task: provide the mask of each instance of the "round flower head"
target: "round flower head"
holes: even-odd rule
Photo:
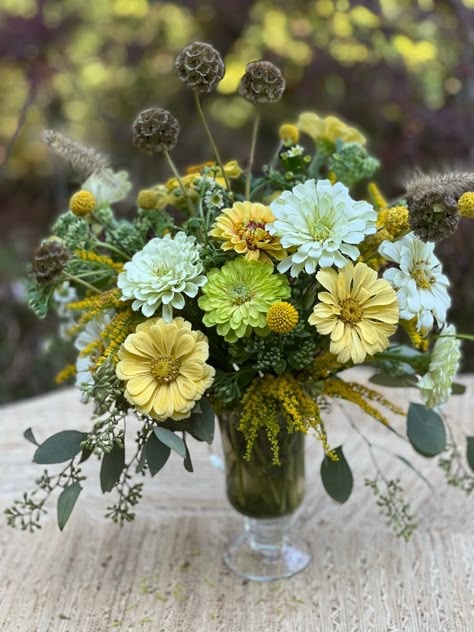
[[[279,137],[285,145],[296,145],[299,140],[299,131],[297,126],[292,124],[287,123],[281,125],[279,129]]]
[[[299,318],[298,313],[294,306],[285,301],[281,301],[270,306],[266,318],[267,324],[271,331],[281,334],[285,334],[290,332],[296,327]]]
[[[118,353],[119,361],[116,368],[117,377],[126,382],[125,398],[139,411],[159,421],[163,421],[169,418],[176,421],[189,417],[193,408],[213,382],[215,372],[214,368],[206,363],[209,355],[208,339],[201,332],[192,330],[190,323],[179,317],[167,324],[162,318],[150,319],[138,325],[135,332],[127,337]]]
[[[340,183],[333,185],[327,180],[309,180],[302,184],[296,185],[292,191],[285,191],[271,203],[270,207],[276,219],[273,223],[266,226],[269,234],[279,237],[283,248],[292,249],[292,253],[279,264],[278,269],[282,273],[290,269],[291,276],[296,277],[304,270],[309,274],[315,274],[317,267],[346,266],[348,256],[354,260],[361,254],[355,244],[363,241],[365,236],[375,233],[376,214],[372,206],[364,201],[355,201],[350,197],[347,187]]]
[[[379,246],[379,253],[387,260],[399,265],[399,268],[392,267],[385,271],[383,276],[397,292],[400,309],[400,317],[405,320],[417,319],[417,330],[430,331],[435,318],[440,326],[445,323],[447,311],[451,303],[448,291],[449,282],[446,276],[442,274],[442,265],[434,253],[434,244],[422,242],[411,233],[395,242],[385,241]]]
[[[223,250],[234,250],[239,254],[245,254],[245,259],[254,259],[269,260],[270,256],[278,260],[283,259],[286,255],[278,238],[271,235],[268,231],[266,225],[275,219],[270,208],[262,204],[246,202],[237,202],[230,208],[224,209],[217,218],[209,235],[224,242],[221,246]]]
[[[136,202],[138,207],[147,210],[151,210],[155,209],[158,202],[158,196],[157,192],[151,189],[146,189],[139,192]]]
[[[337,272],[331,268],[320,270],[315,277],[327,291],[319,292],[318,297],[321,302],[315,306],[308,322],[317,328],[318,333],[331,336],[330,352],[337,356],[337,362],[345,363],[351,360],[355,363],[362,363],[366,357],[382,351],[389,346],[388,338],[396,331],[398,320],[398,306],[396,294],[387,281],[378,278],[376,272],[363,263],[357,263],[355,267],[350,261],[341,271]]]
[[[223,77],[225,72],[224,63],[220,54],[212,45],[204,42],[196,42],[184,48],[179,54],[175,62],[175,72],[178,78],[186,84],[187,86],[197,90],[201,93],[211,93]]]
[[[198,289],[206,283],[207,279],[202,273],[203,268],[195,238],[180,231],[174,238],[168,234],[161,238],[155,238],[146,244],[144,248],[133,256],[132,260],[126,263],[123,272],[119,274],[117,284],[122,291],[122,300],[134,299],[131,308],[136,311],[141,310],[146,317],[152,317],[161,306],[163,319],[168,322],[172,319],[173,309],[183,309],[185,305],[185,296],[193,298],[197,295]]]
[[[198,300],[199,307],[204,311],[203,322],[208,328],[217,325],[217,332],[229,342],[235,342],[240,338],[249,335],[254,330],[260,333],[266,330],[266,315],[271,305],[280,299],[288,298],[290,294],[287,278],[282,275],[273,273],[273,266],[270,262],[248,261],[242,258],[238,258],[230,261],[219,269],[215,268],[208,273],[208,282],[202,289],[202,295]]]
[[[69,205],[71,211],[76,215],[81,217],[89,214],[95,209],[96,205],[96,198],[91,192],[82,190],[77,192],[71,197]]]
[[[47,241],[40,247],[35,252],[32,263],[32,273],[37,282],[44,285],[56,282],[61,278],[64,269],[70,257],[70,253],[65,247],[60,240],[52,239]]]
[[[176,145],[180,129],[177,119],[169,112],[160,108],[151,108],[141,112],[137,117],[132,126],[134,145],[143,152],[151,155],[155,153],[171,151]]]
[[[443,193],[429,193],[420,198],[408,197],[409,217],[410,228],[418,238],[425,242],[435,242],[445,239],[456,231],[459,220],[458,209],[456,200],[453,196]]]
[[[404,233],[408,232],[410,228],[408,221],[408,208],[403,206],[397,206],[385,209],[380,212],[378,217],[377,226],[384,227],[393,238],[398,238]]]
[[[427,372],[418,383],[422,398],[426,406],[434,408],[443,404],[448,400],[452,392],[452,384],[459,368],[459,364],[461,356],[460,347],[460,341],[455,337],[456,331],[454,325],[448,325],[443,330],[440,336],[436,341],[430,357],[429,368]]]
[[[247,65],[245,74],[241,78],[238,91],[241,96],[252,103],[263,103],[276,102],[280,100],[285,90],[285,80],[280,70],[273,63],[266,61],[254,61]]]
[[[466,192],[459,198],[458,202],[458,206],[459,214],[464,217],[470,218],[474,218],[474,192]]]

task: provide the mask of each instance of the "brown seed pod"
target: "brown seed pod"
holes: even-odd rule
[[[285,81],[280,69],[270,62],[266,61],[255,61],[248,64],[245,73],[240,80],[239,89],[239,94],[247,100],[253,103],[263,103],[278,102],[281,98],[285,89]]]
[[[203,42],[196,42],[184,48],[177,57],[175,63],[175,73],[179,79],[189,87],[196,89],[201,93],[211,93],[223,77],[225,72],[225,66],[221,56],[217,50],[210,44]]]
[[[32,263],[32,273],[37,282],[44,285],[58,281],[70,257],[70,253],[63,245],[60,241],[54,240],[46,242],[35,252]]]
[[[159,108],[151,108],[140,112],[132,126],[133,138],[134,145],[141,151],[150,155],[166,151],[171,151],[176,145],[180,129],[177,119],[169,111]]]

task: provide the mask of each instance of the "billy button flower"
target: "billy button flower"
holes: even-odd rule
[[[82,217],[86,216],[92,212],[96,208],[97,202],[95,196],[90,192],[85,190],[81,190],[73,194],[70,200],[69,205],[70,210],[77,216]]]
[[[266,320],[270,330],[276,333],[283,334],[289,333],[294,329],[298,322],[298,313],[294,306],[284,300],[271,305],[267,313]]]
[[[158,194],[151,189],[145,189],[140,191],[137,197],[136,203],[138,207],[147,210],[154,210],[158,201]]]
[[[458,210],[460,215],[464,217],[470,218],[474,218],[474,192],[466,192],[459,198],[458,203]]]

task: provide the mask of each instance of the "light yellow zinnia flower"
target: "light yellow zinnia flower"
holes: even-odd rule
[[[389,346],[388,337],[395,332],[399,317],[397,295],[388,282],[377,277],[377,273],[364,263],[358,263],[354,266],[351,261],[339,273],[331,268],[321,269],[315,277],[327,291],[319,292],[318,297],[321,302],[315,306],[308,322],[316,327],[320,334],[331,336],[330,352],[336,355],[339,362],[345,363],[351,360],[355,363],[362,363],[366,357],[382,351]]]
[[[212,384],[215,373],[214,368],[206,363],[209,355],[208,339],[199,331],[192,331],[191,324],[179,316],[168,323],[160,318],[150,319],[138,325],[134,333],[128,336],[118,353],[119,361],[116,368],[117,377],[126,382],[125,398],[138,410],[160,421],[168,419],[181,420],[189,417],[195,404]]]
[[[361,145],[366,145],[366,139],[357,129],[353,128],[334,116],[330,116],[323,118],[312,112],[305,112],[300,115],[298,121],[298,128],[303,132],[310,136],[314,141],[323,140],[335,143],[338,138],[346,143],[358,143]]]
[[[286,257],[286,251],[282,248],[279,238],[271,235],[267,230],[266,224],[274,222],[275,218],[270,208],[259,203],[252,203],[248,201],[234,203],[233,208],[224,209],[217,218],[209,235],[223,241],[222,250],[234,250],[239,254],[244,254],[247,260],[270,260],[270,256],[279,261]]]

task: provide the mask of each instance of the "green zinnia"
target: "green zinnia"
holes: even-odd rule
[[[270,306],[281,299],[288,298],[291,292],[286,276],[273,272],[273,266],[270,262],[250,261],[240,258],[229,261],[221,269],[214,268],[208,274],[208,282],[202,289],[203,295],[198,299],[199,307],[204,311],[203,322],[207,327],[217,325],[217,332],[229,342],[235,342],[240,338],[250,334],[252,330],[262,333],[267,329],[266,322],[266,315]]]

